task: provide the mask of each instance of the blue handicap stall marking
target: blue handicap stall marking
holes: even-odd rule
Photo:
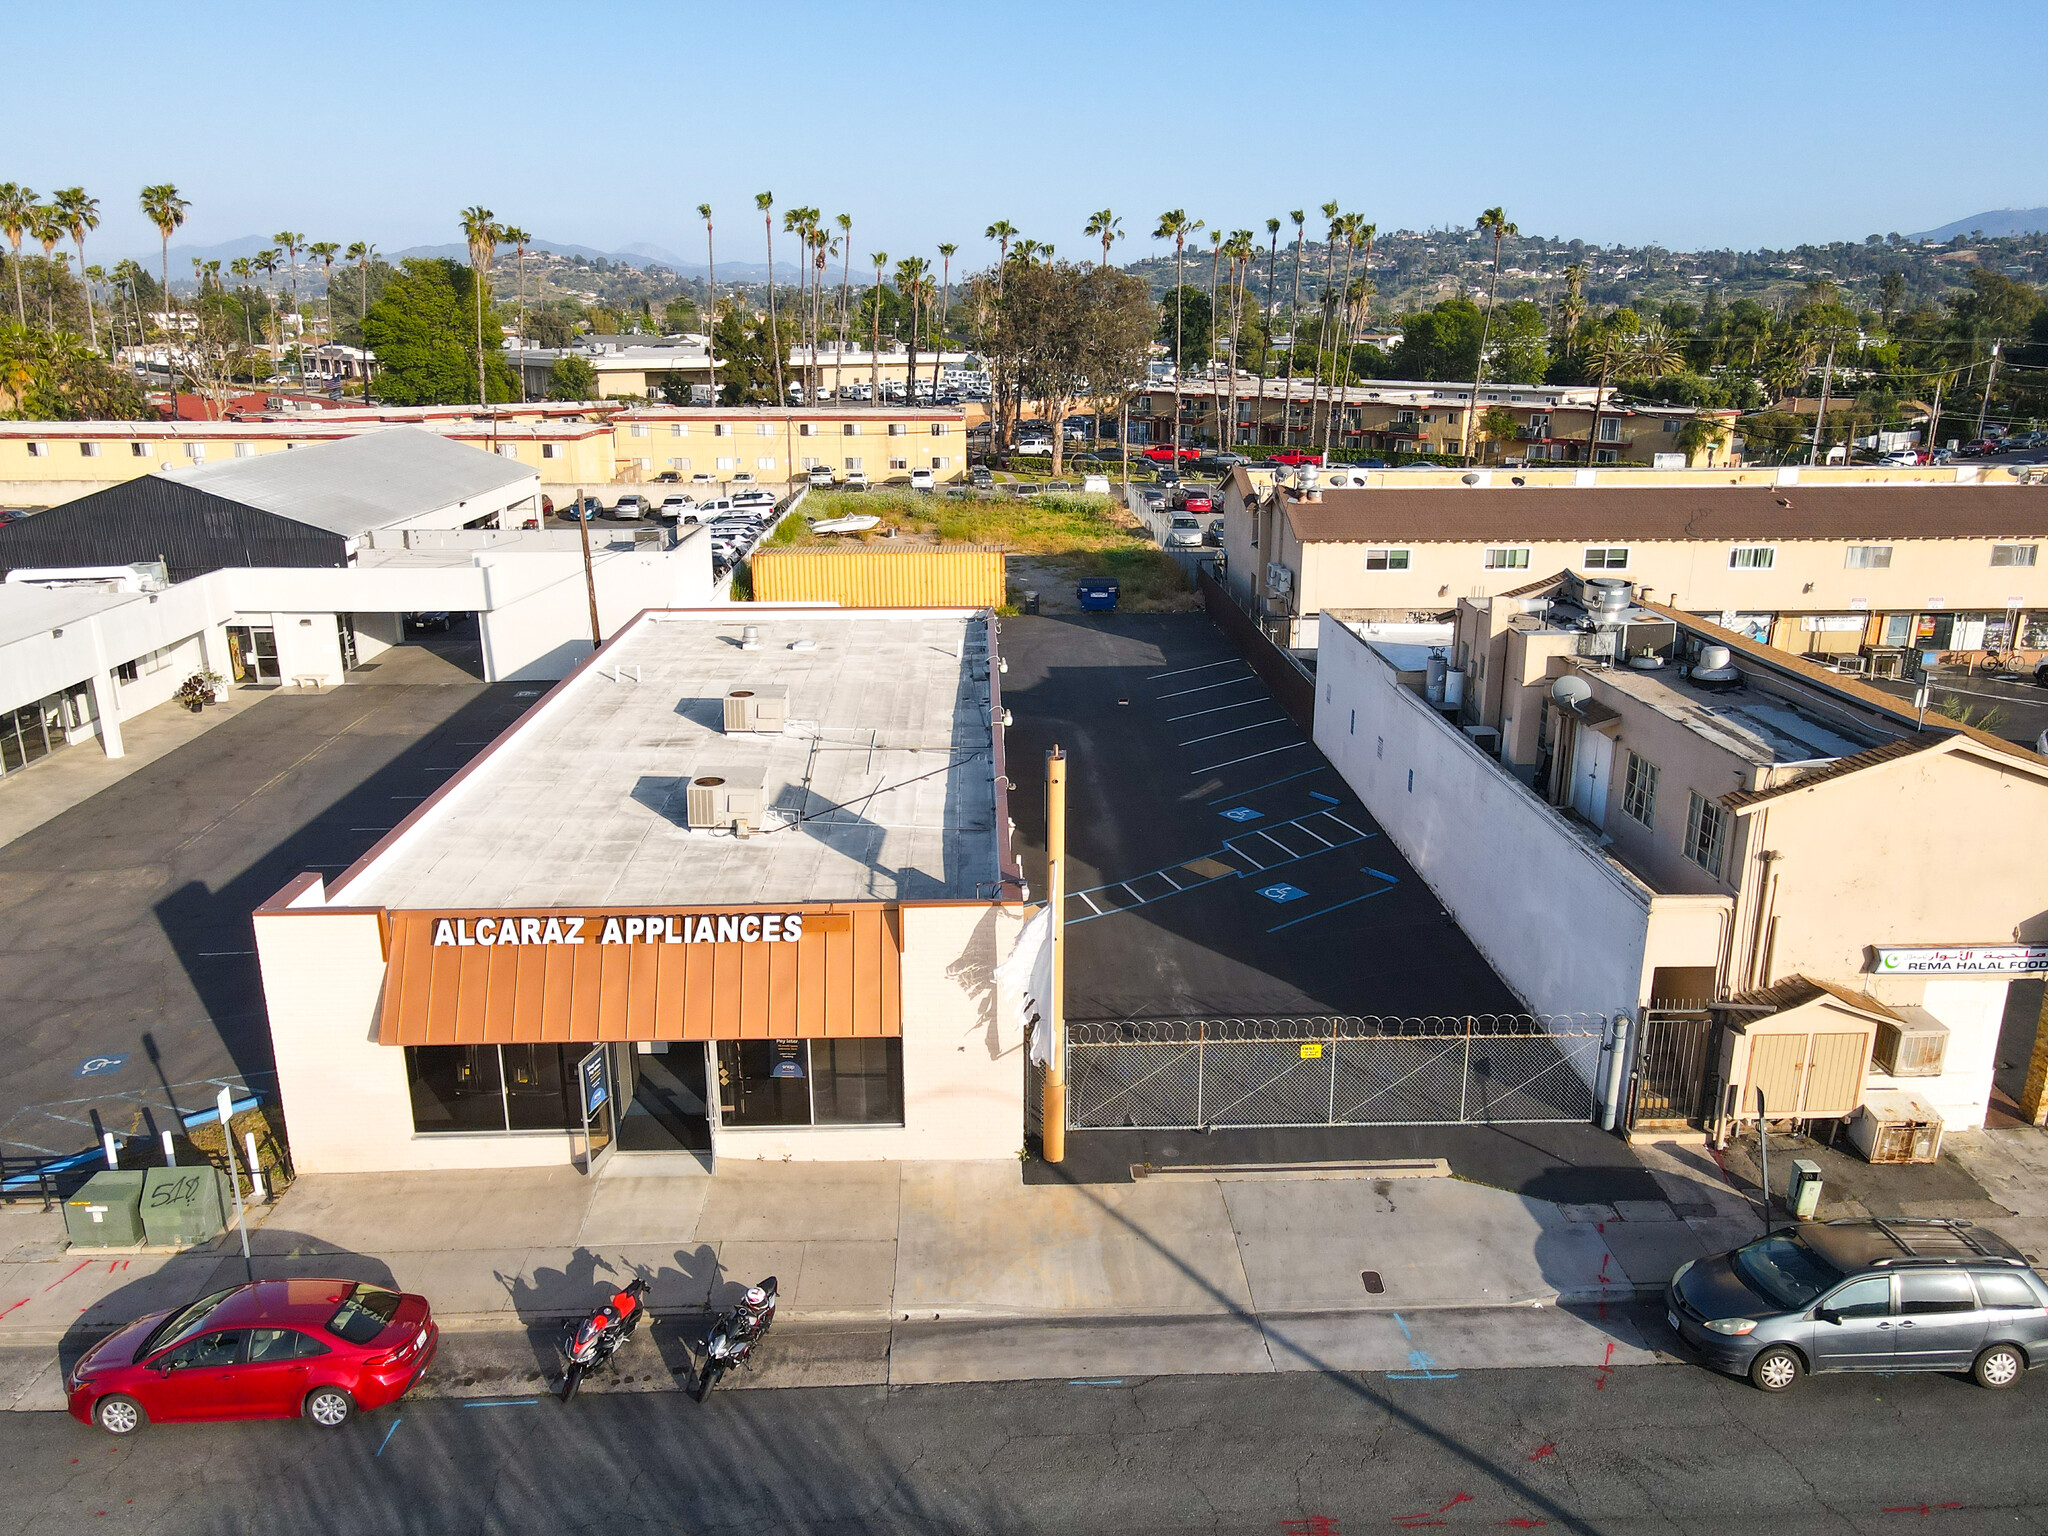
[[[1277,883],[1259,889],[1257,894],[1276,903],[1285,903],[1306,898],[1308,892],[1288,883]]]
[[[127,1053],[111,1053],[86,1058],[73,1073],[75,1077],[106,1074],[118,1071],[129,1058]]]
[[[1362,872],[1376,877],[1390,884],[1399,884],[1398,877],[1368,866],[1362,868]]]
[[[1338,797],[1319,792],[1311,791],[1310,798],[1328,803],[1332,805],[1336,805],[1341,803]]]
[[[1264,814],[1247,806],[1239,806],[1219,813],[1223,818],[1238,822],[1247,822],[1254,819],[1260,819]]]

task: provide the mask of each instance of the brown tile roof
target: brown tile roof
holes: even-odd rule
[[[1911,484],[1855,486],[1529,487],[1389,487],[1324,491],[1319,501],[1282,500],[1297,536],[1306,542],[1383,543],[1540,543],[1603,539],[1645,541],[1826,540],[2048,537],[2048,486]]]
[[[1846,986],[1794,974],[1766,987],[1745,993],[1731,1000],[1736,1003],[1769,1007],[1776,1013],[1811,1002],[1825,994],[1857,1010],[1897,1021],[1901,1016],[1866,992],[1849,990]]]

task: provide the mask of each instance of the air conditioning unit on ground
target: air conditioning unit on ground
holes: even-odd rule
[[[686,796],[686,819],[691,830],[735,830],[744,834],[761,828],[764,806],[765,772],[761,767],[712,767],[703,768],[689,778]]]
[[[1851,1142],[1869,1163],[1933,1163],[1939,1158],[1943,1129],[1941,1114],[1915,1095],[1897,1091],[1878,1090],[1870,1092],[1846,1122]]]
[[[783,686],[732,687],[724,697],[723,729],[727,733],[782,734],[787,721],[788,705],[788,689]]]
[[[1883,1022],[1878,1025],[1873,1050],[1873,1061],[1878,1070],[1894,1078],[1939,1076],[1943,1073],[1949,1033],[1946,1025],[1922,1008],[1909,1006],[1894,1009],[1903,1016],[1899,1023]]]

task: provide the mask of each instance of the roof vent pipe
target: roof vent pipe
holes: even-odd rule
[[[761,644],[758,626],[749,624],[742,627],[740,649],[747,651],[753,651],[761,649]]]

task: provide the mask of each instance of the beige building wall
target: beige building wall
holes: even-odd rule
[[[564,1165],[581,1156],[581,1132],[417,1135],[413,1130],[404,1051],[376,1043],[385,967],[379,913],[269,907],[255,914],[255,930],[282,1101],[295,1166],[301,1172],[383,1171]],[[716,1158],[809,1161],[1014,1158],[1023,1144],[1023,1043],[1011,999],[999,1008],[994,968],[1007,955],[1028,912],[977,903],[904,908],[903,1003],[904,1126],[713,1129]]]

